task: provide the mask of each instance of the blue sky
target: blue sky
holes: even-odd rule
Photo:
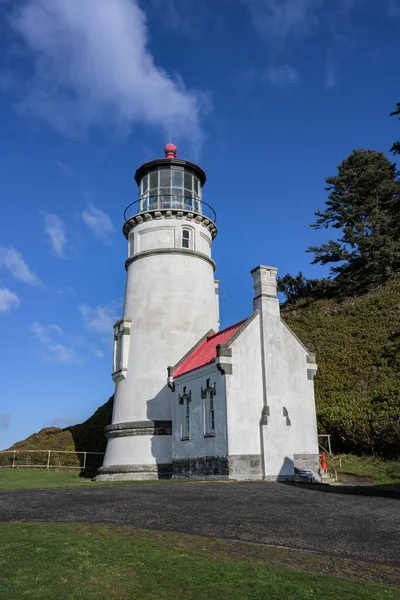
[[[84,420],[112,394],[111,365],[112,324],[121,314],[125,277],[126,242],[121,232],[124,208],[138,196],[133,174],[140,164],[159,155],[170,136],[178,146],[178,156],[199,162],[208,175],[203,198],[217,210],[219,232],[213,248],[220,285],[222,327],[241,319],[252,311],[252,281],[249,272],[257,263],[277,266],[280,274],[302,272],[313,278],[328,273],[311,263],[305,247],[327,239],[329,232],[312,230],[313,212],[325,203],[324,180],[355,147],[366,147],[386,152],[400,135],[399,122],[388,115],[400,98],[398,76],[400,65],[398,33],[400,26],[400,0],[240,0],[84,0],[1,0],[0,109],[0,173],[2,217],[0,221],[0,449],[48,425],[64,426]]]

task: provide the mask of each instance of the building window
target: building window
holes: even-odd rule
[[[191,395],[191,391],[186,392],[186,386],[183,389],[183,394],[179,396],[179,403],[181,410],[181,439],[186,440],[190,438],[190,409]]]
[[[201,395],[203,400],[205,400],[204,407],[205,426],[204,429],[206,437],[210,437],[215,436],[215,404],[216,386],[215,382],[211,387],[209,378],[206,382],[206,387],[201,389]]]
[[[192,234],[191,230],[187,228],[183,228],[182,231],[182,248],[186,248],[188,249],[192,248]]]
[[[211,434],[215,434],[215,420],[214,401],[213,394],[212,391],[210,397],[208,400],[208,426],[206,430],[206,433]]]

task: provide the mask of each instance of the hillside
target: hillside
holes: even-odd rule
[[[366,295],[341,301],[330,300],[304,301],[282,310],[282,317],[309,348],[317,353],[318,371],[315,381],[318,420],[320,433],[334,434],[336,451],[363,454],[379,454],[388,458],[400,458],[400,278],[395,278],[379,289]],[[84,423],[63,429],[47,428],[14,445],[11,449],[43,449],[104,451],[106,443],[103,431],[105,425],[110,424],[113,398],[106,402]]]
[[[380,454],[388,458],[400,458],[400,278],[396,277],[375,291],[362,296],[341,301],[331,300],[303,301],[282,311],[284,319],[306,345],[317,354],[318,372],[315,381],[319,433],[329,433],[335,436],[337,450],[362,454]]]

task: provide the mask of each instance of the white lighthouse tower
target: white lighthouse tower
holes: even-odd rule
[[[219,327],[218,286],[214,278],[215,264],[211,257],[212,243],[217,233],[215,211],[202,200],[202,189],[206,179],[205,173],[197,164],[176,158],[177,147],[170,143],[165,146],[165,157],[147,162],[137,169],[135,179],[139,189],[139,199],[126,208],[123,232],[128,242],[128,258],[125,264],[127,275],[123,318],[114,325],[114,353],[113,378],[116,384],[112,422],[105,430],[108,440],[104,463],[97,476],[97,480],[140,479],[151,479],[170,476],[172,459],[171,418],[171,393],[167,385],[167,367],[177,363],[199,339],[211,330],[217,331]]]

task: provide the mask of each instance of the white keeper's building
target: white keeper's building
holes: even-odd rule
[[[123,232],[128,242],[127,276],[123,318],[114,325],[114,353],[113,378],[116,384],[112,422],[106,429],[107,447],[103,465],[95,479],[102,480],[174,478],[293,479],[297,471],[310,470],[319,481],[319,459],[313,379],[317,369],[315,358],[281,319],[276,287],[277,268],[260,265],[251,271],[254,287],[253,313],[246,319],[219,332],[218,281],[214,279],[215,264],[211,256],[211,246],[217,234],[215,211],[201,198],[206,175],[197,164],[176,157],[176,145],[166,144],[165,157],[145,163],[136,171],[135,179],[139,187],[139,199],[126,209]]]

